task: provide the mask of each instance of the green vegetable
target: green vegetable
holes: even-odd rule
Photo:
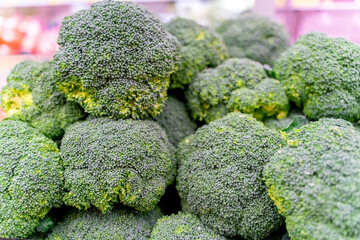
[[[122,209],[116,209],[110,213],[106,214],[101,214],[93,209],[81,212],[75,211],[69,214],[64,221],[54,228],[51,234],[50,233],[46,240],[71,240],[75,239],[88,240],[108,240],[113,239],[136,240],[145,240],[149,239],[151,231],[158,218],[162,217],[161,211],[157,208],[149,212],[138,212],[127,208]]]
[[[228,113],[234,111],[239,111],[245,113],[250,113],[259,120],[261,120],[267,117],[275,116],[279,119],[286,117],[289,107],[288,99],[282,86],[278,80],[267,78],[264,68],[260,63],[247,59],[238,59],[234,58],[226,61],[214,69],[207,69],[199,73],[190,85],[186,94],[189,107],[191,109],[193,118],[208,123],[224,116]]]
[[[169,141],[164,130],[156,122],[147,120],[114,120],[107,118],[97,118],[90,120],[76,123],[68,128],[62,140],[61,147],[61,153],[65,170],[65,183],[66,193],[64,199],[64,204],[86,210],[93,205],[103,213],[111,211],[113,203],[120,202],[125,205],[133,207],[141,211],[148,211],[154,208],[164,193],[166,186],[173,181],[175,173],[175,160],[173,147]]]
[[[187,136],[193,134],[196,129],[196,123],[192,122],[187,112],[184,104],[180,101],[173,97],[169,97],[161,114],[155,117],[155,120],[164,128],[166,132],[170,142],[175,146],[183,139]]]
[[[218,65],[226,59],[228,55],[227,49],[220,36],[207,27],[202,26],[191,20],[182,18],[176,18],[165,25],[168,31],[178,39],[182,46],[181,49],[181,58],[178,71],[177,71],[171,75],[171,83],[170,88],[184,88],[189,84],[190,84],[197,73],[208,67],[214,67]]]
[[[272,66],[276,60],[290,45],[290,38],[288,33],[283,25],[277,23],[266,17],[251,13],[244,13],[234,19],[230,19],[223,22],[217,27],[216,31],[222,36],[225,43],[229,50],[231,57],[244,58],[249,58],[262,63]]]
[[[262,176],[263,167],[284,142],[279,132],[268,129],[250,115],[246,115],[238,113],[231,113],[200,128],[196,132],[181,143],[176,154],[179,164],[177,180],[177,188],[183,203],[183,211],[192,213],[198,216],[203,223],[219,234],[231,237],[239,236],[245,239],[262,239],[268,236],[282,225],[282,218],[267,193],[267,189]]]
[[[65,96],[57,89],[56,80],[53,71],[53,64],[50,62],[39,63],[31,61],[23,61],[15,66],[7,77],[7,84],[1,90],[1,104],[9,119],[25,121],[51,139],[58,139],[62,137],[65,128],[72,123],[84,117],[84,114],[78,104],[66,101]]]
[[[176,66],[180,58],[180,44],[175,37],[168,33],[158,19],[141,7],[131,2],[105,0],[94,3],[89,10],[83,10],[63,19],[58,40],[61,49],[55,53],[54,58],[57,73],[59,77],[59,87],[69,100],[77,101],[83,106],[86,112],[99,116],[109,116],[113,118],[143,118],[159,114],[166,99],[166,92],[169,85],[170,75],[176,70]]]
[[[315,240],[359,239],[360,235],[360,185],[360,133],[353,128],[351,123],[338,119],[322,119],[317,122],[312,122],[298,129],[294,130],[287,135],[287,145],[275,154],[263,170],[270,196],[274,201],[280,212],[286,219],[286,226],[291,239],[298,240],[317,239]]]
[[[290,100],[303,109],[304,114],[311,120],[316,120],[325,117],[341,118],[353,122],[360,119],[360,77],[359,73],[360,57],[360,47],[356,44],[341,38],[328,38],[325,34],[319,33],[311,33],[303,36],[289,49],[281,56],[274,66],[273,71],[277,79],[281,81]]]
[[[225,240],[226,238],[219,235],[209,228],[203,225],[199,219],[195,216],[191,214],[186,214],[179,212],[177,215],[173,214],[170,216],[165,216],[157,221],[151,234],[150,240],[186,240],[195,239],[218,240]]]
[[[53,207],[59,206],[61,203],[63,186],[63,169],[61,165],[61,161],[56,144],[38,131],[24,122],[11,120],[5,120],[0,123],[0,237],[11,238],[25,238],[35,231],[36,227],[49,211]]]

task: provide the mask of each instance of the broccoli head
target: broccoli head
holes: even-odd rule
[[[157,208],[149,212],[140,212],[127,208],[119,208],[107,214],[103,214],[93,209],[86,211],[73,211],[65,217],[64,221],[54,228],[47,238],[47,240],[71,240],[75,239],[88,240],[110,240],[114,239],[133,240],[146,240],[150,238],[151,231],[157,220],[163,216],[159,208]]]
[[[108,212],[114,202],[121,202],[125,205],[133,207],[141,211],[148,211],[153,209],[164,193],[166,186],[172,182],[175,174],[175,160],[173,147],[169,141],[164,130],[156,122],[148,120],[115,120],[107,118],[97,118],[75,123],[67,129],[61,143],[61,153],[65,170],[64,176],[66,193],[64,199],[64,204],[82,209],[87,209],[92,205],[104,212]]]
[[[179,146],[176,156],[179,162],[178,174],[176,183],[179,194],[183,202],[183,210],[197,215],[206,226],[210,227],[220,234],[231,237],[238,236],[247,239],[263,239],[279,228],[283,222],[281,216],[277,213],[277,209],[267,193],[267,189],[263,180],[262,172],[264,166],[284,142],[280,133],[269,129],[250,115],[235,113],[231,113],[198,129],[196,133],[185,139]]]
[[[229,50],[231,57],[244,58],[249,58],[268,65],[272,66],[276,60],[290,45],[290,38],[288,33],[284,26],[271,20],[269,18],[252,13],[244,13],[234,19],[230,19],[223,22],[217,27],[216,31],[222,36],[225,43]]]
[[[181,44],[181,56],[179,67],[177,71],[171,75],[171,81],[170,88],[183,88],[190,84],[197,73],[208,67],[215,67],[226,59],[228,55],[227,49],[220,36],[209,28],[198,24],[194,21],[182,18],[176,18],[165,25],[168,31],[176,37]]]
[[[317,122],[312,122],[298,129],[292,131],[287,137],[288,145],[279,150],[271,159],[264,169],[264,175],[270,196],[274,201],[280,212],[286,219],[286,225],[290,238],[294,240],[301,240],[314,239],[319,240],[360,239],[360,180],[359,176],[360,168],[360,133],[353,128],[351,123],[341,119],[322,119]]]
[[[360,47],[356,44],[341,38],[328,38],[324,33],[311,33],[301,37],[292,47],[282,54],[276,63],[273,69],[274,74],[282,83],[288,96],[289,100],[294,102],[298,107],[302,107],[305,115],[311,120],[316,120],[325,117],[341,118],[350,121],[354,121],[360,119],[360,78],[359,72],[360,58]]]
[[[238,111],[245,113],[250,113],[259,120],[261,120],[267,117],[275,116],[279,119],[286,117],[289,107],[287,96],[282,86],[278,80],[267,78],[264,68],[260,63],[247,59],[238,59],[234,58],[226,61],[214,69],[207,69],[199,73],[189,87],[186,93],[187,102],[192,113],[192,118],[208,123],[224,116],[229,112]]]
[[[57,73],[59,77],[59,87],[68,99],[79,102],[84,108],[86,112],[99,116],[109,116],[113,118],[142,118],[159,114],[166,99],[166,92],[169,85],[170,75],[176,70],[176,66],[180,58],[180,44],[151,13],[131,2],[104,0],[93,4],[89,10],[83,10],[63,19],[58,40],[61,49],[55,53],[54,58]]]
[[[57,139],[62,136],[66,127],[72,123],[82,118],[84,114],[80,107],[77,103],[67,102],[63,94],[57,89],[56,80],[53,71],[53,64],[50,62],[39,63],[31,61],[23,61],[15,66],[7,77],[7,84],[1,89],[1,104],[10,119],[25,121],[51,139]]]
[[[191,240],[195,239],[218,240],[226,240],[226,238],[221,236],[216,233],[211,229],[203,225],[199,219],[194,215],[190,214],[186,214],[179,212],[177,215],[173,214],[170,216],[165,216],[159,219],[153,229],[150,240]]]
[[[155,117],[155,119],[165,130],[167,134],[169,140],[175,147],[185,137],[194,133],[196,129],[196,123],[192,122],[187,112],[184,104],[180,101],[173,97],[169,97],[161,114]]]
[[[0,123],[0,237],[11,238],[25,238],[35,231],[36,227],[52,207],[60,205],[62,199],[63,177],[63,170],[58,148],[54,142],[47,138],[41,133],[24,122],[12,120],[5,120]]]

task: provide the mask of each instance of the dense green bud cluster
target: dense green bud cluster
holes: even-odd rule
[[[216,31],[222,36],[225,43],[229,50],[231,57],[245,58],[249,58],[268,65],[272,66],[276,60],[290,45],[290,38],[286,28],[282,25],[273,21],[269,18],[252,13],[244,13],[234,19],[230,19],[223,22],[217,27]]]
[[[11,120],[5,120],[0,123],[0,237],[17,238],[25,238],[33,232],[40,221],[48,212],[53,207],[61,204],[63,185],[63,171],[60,158],[56,144],[38,131],[24,122]]]
[[[65,93],[68,99],[79,102],[86,111],[97,116],[109,116],[115,118],[142,118],[159,114],[166,99],[166,92],[169,85],[170,74],[174,72],[180,57],[180,44],[153,15],[141,7],[131,2],[105,0],[94,3],[89,10],[83,10],[63,19],[58,40],[61,49],[55,53],[54,60],[59,78],[59,86],[61,91]]]
[[[151,240],[191,240],[195,239],[218,240],[226,240],[226,238],[221,236],[217,234],[211,229],[203,225],[199,219],[194,215],[190,214],[186,214],[179,212],[178,214],[174,214],[170,216],[165,216],[158,220],[151,234]]]
[[[148,211],[154,208],[164,193],[166,186],[172,182],[175,174],[175,163],[174,150],[165,133],[158,123],[148,120],[115,120],[107,118],[97,118],[76,123],[68,128],[61,142],[61,153],[65,170],[64,174],[66,193],[64,199],[64,204],[82,209],[88,209],[92,205],[104,212],[109,212],[114,202],[120,202],[125,205],[133,207],[141,211]]]
[[[171,81],[170,88],[183,88],[190,84],[197,73],[208,67],[215,67],[225,60],[228,56],[227,49],[220,36],[218,35],[209,28],[198,24],[194,21],[182,18],[176,18],[165,25],[168,31],[178,39],[182,46],[181,49],[181,58],[178,70],[171,75]]]
[[[311,33],[301,37],[292,47],[282,54],[274,66],[273,71],[277,79],[281,81],[290,100],[296,103],[298,107],[303,107],[304,114],[311,120],[317,120],[323,117],[329,117],[340,118],[352,121],[360,119],[360,47],[356,44],[341,38],[328,38],[325,34],[319,33]]]
[[[273,199],[281,214],[286,217],[286,227],[292,240],[305,240],[309,239],[324,240],[336,240],[341,239],[348,240],[360,238],[360,180],[359,176],[360,168],[360,133],[353,128],[351,123],[338,119],[322,119],[317,122],[312,122],[290,133],[287,137],[288,145],[278,151],[264,169],[264,175],[269,191],[269,195]]]
[[[263,239],[282,225],[282,219],[267,193],[267,189],[262,179],[263,167],[284,142],[279,132],[268,129],[250,115],[246,115],[238,113],[231,113],[198,129],[196,133],[185,139],[179,146],[176,156],[179,162],[177,181],[177,188],[183,203],[183,211],[190,212],[198,216],[203,223],[222,235],[231,237],[238,236],[248,239]]]
[[[196,129],[196,123],[192,122],[186,110],[184,103],[180,101],[173,97],[169,97],[164,107],[163,112],[159,115],[154,118],[165,130],[167,134],[169,140],[175,147],[183,139],[188,136],[194,133]]]
[[[1,105],[6,113],[8,118],[27,122],[33,127],[37,129],[49,138],[56,139],[62,136],[66,127],[70,124],[82,118],[84,114],[77,103],[67,102],[63,94],[57,89],[56,80],[53,70],[53,64],[49,62],[38,63],[33,61],[23,61],[15,66],[7,77],[7,84],[1,89]]]
[[[245,113],[250,113],[259,120],[268,117],[275,116],[280,119],[286,117],[289,107],[288,99],[281,84],[278,80],[267,78],[266,73],[263,67],[260,63],[247,59],[240,59],[234,58],[226,61],[214,69],[207,69],[199,73],[189,87],[186,93],[189,107],[191,109],[193,118],[208,123],[224,116],[228,113],[234,111],[239,111]]]
[[[47,238],[47,240],[72,240],[76,239],[87,240],[109,240],[113,239],[130,240],[145,240],[149,239],[151,231],[157,220],[163,216],[159,208],[157,208],[149,212],[140,212],[126,208],[116,209],[110,213],[106,214],[103,214],[93,209],[86,211],[74,211],[67,216],[59,225],[54,228]]]

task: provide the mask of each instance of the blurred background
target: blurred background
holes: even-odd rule
[[[305,33],[313,31],[322,31],[333,37],[343,37],[360,44],[360,0],[138,0],[134,1],[145,6],[159,17],[162,21],[166,22],[177,16],[193,19],[203,25],[216,26],[219,22],[228,18],[232,18],[244,11],[254,11],[260,14],[265,15],[285,25],[290,33],[292,42]],[[0,0],[0,87],[5,84],[6,76],[14,65],[25,59],[42,60],[49,59],[58,48],[57,41],[58,32],[63,18],[77,11],[88,8],[96,0]]]

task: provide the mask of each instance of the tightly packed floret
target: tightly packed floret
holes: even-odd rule
[[[226,59],[228,55],[227,49],[220,36],[218,35],[209,28],[198,24],[194,21],[182,18],[176,18],[165,25],[168,31],[178,39],[182,46],[181,49],[181,58],[178,70],[171,75],[171,81],[170,88],[183,88],[190,84],[197,73],[208,67],[214,67],[218,65]]]
[[[315,239],[319,240],[360,239],[360,180],[359,176],[360,168],[360,133],[354,129],[350,123],[344,120],[336,119],[322,119],[317,122],[313,122],[291,132],[287,137],[288,145],[277,152],[264,169],[264,175],[269,191],[269,195],[273,199],[281,214],[286,217],[286,226],[292,240],[300,240]]]
[[[87,240],[108,240],[112,239],[135,240],[145,240],[149,239],[151,231],[157,220],[163,216],[159,208],[157,208],[149,212],[140,212],[127,208],[122,208],[120,209],[116,209],[110,213],[106,214],[103,214],[93,209],[86,211],[74,211],[67,216],[59,225],[54,228],[47,238],[47,240],[72,240],[76,239]]]
[[[59,152],[55,143],[46,137],[37,130],[31,127],[26,123],[19,121],[9,120],[0,121],[0,237],[15,238],[25,238],[35,231],[36,227],[52,207],[60,205],[62,200],[63,174]]]
[[[88,209],[92,205],[104,212],[109,212],[114,202],[120,202],[125,205],[133,207],[141,211],[148,211],[153,209],[164,193],[166,186],[172,182],[175,174],[175,163],[174,150],[165,133],[158,123],[148,120],[115,120],[107,118],[99,118],[73,124],[68,128],[61,142],[61,153],[65,170],[64,174],[66,193],[64,199],[64,204],[82,209]]]
[[[319,33],[312,33],[303,36],[289,49],[283,53],[275,65],[273,71],[276,76],[282,83],[290,101],[303,108],[304,113],[310,120],[317,120],[323,117],[341,118],[350,121],[354,121],[360,119],[360,47],[356,44],[341,38],[328,38],[325,34]]]
[[[60,138],[63,134],[66,127],[72,123],[82,118],[84,114],[77,103],[67,102],[63,94],[57,89],[56,80],[53,70],[53,64],[49,62],[38,63],[33,61],[23,61],[15,66],[7,77],[7,84],[1,89],[1,105],[7,114],[7,117],[11,119],[25,121],[48,137],[54,139]]]
[[[176,70],[176,65],[180,57],[180,44],[175,37],[168,33],[160,22],[150,13],[134,3],[108,0],[104,0],[93,4],[89,10],[83,10],[64,18],[60,31],[58,41],[61,49],[53,55],[57,72],[60,77],[59,85],[61,90],[69,99],[79,102],[86,111],[97,116],[109,116],[115,118],[142,118],[159,114],[166,99],[166,91],[169,85],[170,74]]]
[[[234,58],[226,61],[214,69],[207,69],[199,73],[187,90],[186,95],[189,107],[192,113],[192,118],[208,123],[224,116],[228,113],[234,111],[239,111],[245,113],[250,113],[259,120],[261,120],[267,117],[275,116],[280,119],[286,117],[289,107],[288,99],[282,86],[278,80],[267,78],[264,68],[260,63],[247,59],[240,59]]]
[[[219,234],[231,237],[239,236],[245,239],[263,239],[282,225],[282,219],[267,193],[267,189],[262,179],[263,167],[284,142],[279,132],[265,128],[263,124],[249,115],[237,113],[231,113],[198,129],[196,133],[185,139],[179,146],[176,156],[179,162],[177,181],[176,187],[183,202],[183,211],[190,212],[198,216],[205,225],[212,228]]]
[[[286,28],[282,25],[273,21],[269,18],[252,13],[244,13],[233,19],[226,20],[218,26],[216,30],[222,37],[229,51],[231,57],[245,58],[249,58],[268,65],[272,66],[276,60],[281,54],[284,51],[290,46],[290,38]]]
[[[173,97],[169,97],[165,104],[163,111],[161,114],[155,117],[155,120],[163,127],[167,134],[169,141],[174,145],[172,146],[177,146],[180,141],[186,137],[194,133],[196,129],[196,123],[192,122],[186,110],[184,103]]]
[[[200,220],[196,216],[191,214],[187,214],[179,212],[178,214],[174,214],[170,216],[165,216],[159,219],[156,224],[151,234],[151,240],[191,240],[195,239],[216,240],[226,240],[226,238],[221,236],[217,234],[211,229],[202,224]]]

